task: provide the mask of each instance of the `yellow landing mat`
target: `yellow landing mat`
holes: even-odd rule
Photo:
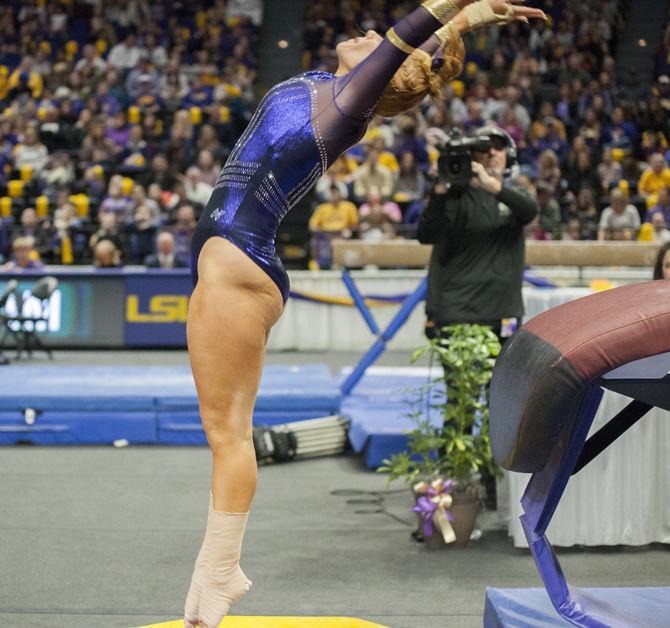
[[[226,618],[219,624],[219,628],[389,628],[382,625],[354,618],[322,617],[279,617],[257,616],[231,616]],[[148,625],[140,628],[183,628],[183,619],[161,623]]]

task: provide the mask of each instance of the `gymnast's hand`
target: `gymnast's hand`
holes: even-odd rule
[[[508,24],[514,21],[520,21],[526,23],[531,19],[542,19],[546,21],[548,19],[545,13],[538,8],[519,6],[525,0],[480,0],[464,8],[462,13],[467,17],[469,30],[474,30],[491,24],[500,25]]]

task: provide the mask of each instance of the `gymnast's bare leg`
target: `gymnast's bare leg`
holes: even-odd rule
[[[252,412],[261,376],[267,336],[283,309],[283,299],[276,285],[258,266],[233,244],[220,237],[212,237],[205,243],[198,259],[198,282],[190,301],[187,325],[188,349],[200,405],[201,418],[212,456],[211,501],[206,535],[197,561],[185,608],[185,625],[215,628],[228,611],[230,606],[246,592],[251,584],[239,567],[239,555],[248,512],[256,490],[257,468],[252,436]]]

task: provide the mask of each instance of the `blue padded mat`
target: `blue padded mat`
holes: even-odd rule
[[[38,367],[11,366],[3,368],[0,383],[0,444],[28,441],[40,444],[108,443],[124,438],[133,443],[201,444],[205,442],[199,419],[197,396],[189,367]],[[339,413],[341,394],[327,365],[287,366],[271,366],[264,369],[254,414],[254,423],[273,424]],[[35,424],[26,423],[24,411],[28,408],[37,410]]]
[[[544,589],[507,589],[487,588],[484,615],[484,628],[555,628],[571,626],[569,622],[560,617],[553,607]],[[670,614],[670,588],[660,587],[656,588],[609,588],[605,589],[585,588],[580,590],[612,605],[630,614],[635,620],[632,624],[640,628],[668,626],[668,618]]]
[[[406,432],[416,426],[408,415],[419,407],[426,413],[425,403],[417,406],[416,400],[420,398],[417,389],[428,383],[431,373],[427,368],[421,367],[371,367],[348,397],[342,401],[341,413],[349,417],[351,421],[349,440],[356,453],[363,453],[367,468],[377,468],[385,458],[405,450],[407,445]],[[432,410],[430,414],[431,422],[436,426],[441,424],[441,418],[438,412]],[[341,379],[345,378],[349,371],[344,368],[340,374]],[[440,375],[438,369],[434,368],[431,372],[433,377]]]

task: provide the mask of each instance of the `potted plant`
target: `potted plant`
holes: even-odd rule
[[[413,402],[412,416],[417,426],[408,433],[408,450],[385,459],[379,471],[389,473],[389,482],[402,477],[413,488],[416,502],[413,510],[419,514],[424,539],[429,546],[451,544],[465,547],[473,530],[479,503],[486,494],[481,474],[493,477],[499,473],[491,454],[488,421],[488,388],[495,360],[500,351],[500,342],[489,327],[473,324],[461,324],[444,327],[439,338],[433,339],[413,353],[411,363],[428,356],[431,364],[438,362],[442,367],[439,374],[420,390]]]

